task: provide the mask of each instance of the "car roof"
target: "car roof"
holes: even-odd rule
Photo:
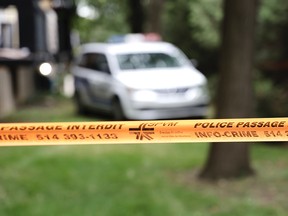
[[[129,42],[127,43],[91,43],[83,44],[81,47],[81,51],[82,53],[93,52],[98,52],[114,54],[142,52],[169,52],[167,53],[173,52],[177,49],[175,46],[169,43],[165,42]]]

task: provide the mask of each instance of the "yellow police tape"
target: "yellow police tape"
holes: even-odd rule
[[[108,122],[72,122],[38,123],[0,123],[0,146],[29,146],[52,145],[92,144],[139,144],[143,143],[147,144],[160,143],[215,142],[240,142],[277,141],[288,141],[288,118],[247,118],[245,119],[218,119],[196,120],[180,120],[158,121],[126,121],[116,122],[112,121]]]

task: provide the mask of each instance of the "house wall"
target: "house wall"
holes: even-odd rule
[[[16,86],[15,99],[17,104],[22,104],[33,97],[35,92],[34,72],[32,66],[26,65],[23,65],[19,66],[16,72],[16,79],[17,79],[15,84],[18,86]]]
[[[13,93],[12,78],[11,74],[8,67],[0,65],[0,118],[6,116],[15,110],[15,102]]]

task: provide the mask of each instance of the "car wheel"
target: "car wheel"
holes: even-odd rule
[[[82,101],[78,92],[75,92],[74,99],[76,107],[76,110],[77,114],[83,114],[83,115],[88,113],[88,111],[86,107],[84,105]]]
[[[112,111],[113,119],[115,120],[122,121],[120,120],[125,120],[126,118],[124,113],[123,110],[120,100],[118,98],[114,98],[116,99],[113,99],[112,104]]]

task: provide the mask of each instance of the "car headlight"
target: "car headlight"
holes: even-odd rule
[[[188,92],[187,91],[187,96],[190,98],[194,98],[201,97],[206,96],[204,97],[208,96],[208,94],[207,87],[204,85],[199,85],[201,86],[197,86],[190,88]]]
[[[132,100],[137,101],[141,101],[145,102],[146,101],[153,101],[157,99],[157,97],[156,93],[150,90],[145,90],[133,89],[129,89],[129,92],[131,96]]]

